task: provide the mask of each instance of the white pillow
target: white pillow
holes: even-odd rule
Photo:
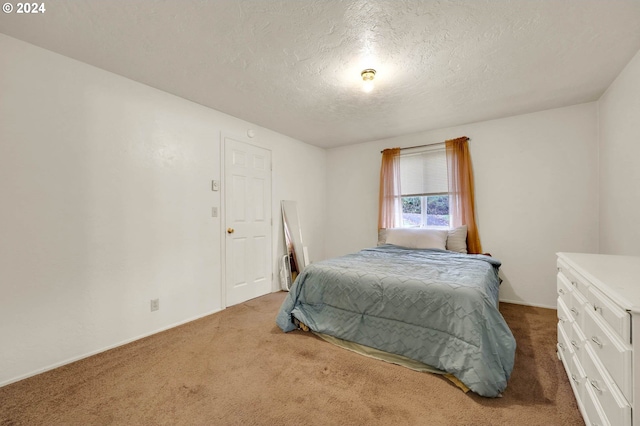
[[[448,231],[448,235],[446,243],[446,249],[452,251],[468,254],[466,241],[467,237],[467,225],[462,225],[462,226],[452,229]]]
[[[386,243],[400,246],[408,248],[425,249],[430,248],[446,250],[446,243],[448,234],[447,230],[415,228],[393,228],[386,231]]]

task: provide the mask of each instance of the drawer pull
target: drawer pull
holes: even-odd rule
[[[590,383],[593,388],[598,392],[602,394],[602,390],[600,389],[596,380],[591,380]]]
[[[561,316],[557,318],[559,319],[559,321],[563,323],[567,321],[567,319]]]
[[[565,348],[564,344],[560,342],[559,344],[558,342],[558,346],[560,347],[560,350],[561,348],[564,352]]]
[[[601,348],[603,347],[603,345],[598,339],[596,336],[593,336],[591,339],[593,342]]]
[[[576,378],[575,374],[572,374],[571,377],[575,384],[578,385],[579,385],[579,380]]]
[[[571,312],[576,316],[580,315],[579,314],[579,311],[575,308],[571,308]]]
[[[578,344],[573,340],[571,341],[571,345],[575,348],[579,350],[580,348]]]
[[[576,287],[577,287],[577,282],[573,281],[572,280],[571,284]]]
[[[562,295],[566,294],[565,293],[565,292],[562,288],[558,290],[558,293]]]
[[[595,305],[594,306],[594,311],[597,311],[595,312],[600,311],[602,314],[602,307]]]

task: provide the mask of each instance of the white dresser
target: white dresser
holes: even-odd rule
[[[580,410],[587,425],[640,426],[640,257],[571,253],[558,253],[557,270],[558,355],[566,370]]]

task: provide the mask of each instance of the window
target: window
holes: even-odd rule
[[[401,154],[400,162],[402,213],[402,227],[409,227],[450,228],[448,182],[446,153],[444,145],[437,145],[419,151]]]

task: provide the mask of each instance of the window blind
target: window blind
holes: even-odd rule
[[[448,193],[448,183],[446,153],[444,146],[440,148],[414,153],[402,154],[400,158],[401,186],[401,190],[402,196],[418,196],[444,194]]]

